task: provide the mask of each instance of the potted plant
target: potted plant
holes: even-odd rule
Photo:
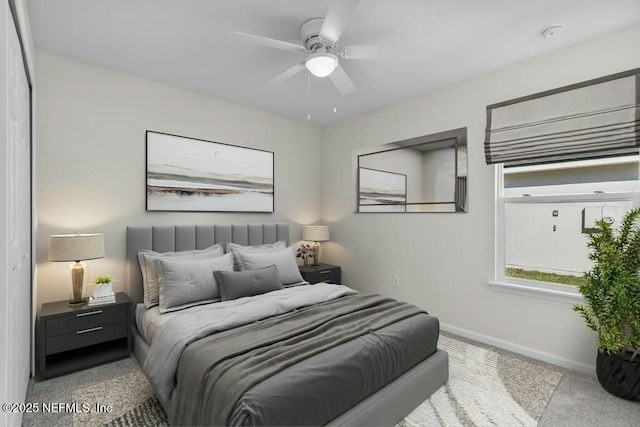
[[[605,220],[597,220],[595,229],[588,235],[589,259],[594,262],[592,269],[583,275],[588,281],[578,286],[586,304],[574,306],[574,310],[582,316],[589,328],[597,333],[598,352],[596,368],[599,381],[608,392],[628,400],[640,400],[640,231],[635,221],[640,217],[640,209],[636,208],[626,212],[617,231]]]
[[[108,296],[113,294],[113,285],[114,279],[109,275],[105,274],[101,274],[96,277],[92,283],[94,285],[93,296],[94,298],[98,298]]]

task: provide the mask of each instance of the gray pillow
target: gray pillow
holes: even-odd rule
[[[220,290],[221,300],[226,301],[236,299],[243,297],[257,295],[277,290],[284,289],[278,276],[276,266],[273,265],[268,267],[254,270],[250,270],[238,272],[214,271],[213,273]]]
[[[287,247],[276,252],[267,253],[255,252],[247,252],[243,251],[237,252],[235,254],[243,270],[253,270],[267,267],[271,265],[275,265],[282,285],[290,285],[304,283],[291,248]]]
[[[269,244],[256,245],[246,246],[230,242],[226,243],[226,251],[227,253],[231,252],[234,253],[234,271],[240,271],[241,267],[235,253],[242,251],[249,252],[260,252],[265,253],[278,251],[287,247],[285,241],[277,241],[277,242]]]
[[[211,259],[191,260],[164,258],[160,258],[156,260],[158,272],[159,294],[159,309],[161,313],[173,311],[201,304],[219,301],[220,293],[218,286],[213,274],[214,271],[233,271],[232,254],[227,254],[220,257]]]
[[[185,259],[207,259],[219,257],[224,254],[224,249],[220,244],[215,244],[205,249],[199,250],[180,251],[172,252],[160,253],[150,250],[142,250],[138,251],[138,259],[143,277],[144,299],[145,308],[150,308],[159,304],[159,294],[158,277],[155,261],[160,258]]]

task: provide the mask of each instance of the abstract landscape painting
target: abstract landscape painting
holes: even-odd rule
[[[359,174],[359,212],[406,212],[406,175],[402,174],[360,167],[358,168]]]
[[[187,211],[274,212],[274,153],[266,151],[148,131],[146,137],[146,208],[150,211]]]

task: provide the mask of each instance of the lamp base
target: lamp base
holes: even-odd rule
[[[319,266],[320,264],[320,249],[321,245],[318,241],[314,241],[313,245],[313,266]]]
[[[79,301],[69,300],[67,303],[68,306],[75,307],[80,306],[86,304],[88,300],[85,298]]]
[[[72,276],[72,282],[73,298],[66,303],[70,306],[78,306],[83,305],[87,303],[87,298],[83,298],[83,284],[84,270],[80,262],[76,261],[73,265],[71,272]]]

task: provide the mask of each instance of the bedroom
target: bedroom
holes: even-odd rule
[[[70,288],[68,272],[61,264],[46,261],[49,235],[77,230],[104,233],[106,258],[88,262],[92,276],[106,271],[117,279],[116,290],[125,289],[125,230],[128,225],[218,224],[290,222],[292,242],[298,240],[303,225],[321,223],[331,226],[331,241],[324,243],[323,261],[341,266],[343,283],[366,293],[376,293],[414,303],[438,317],[444,330],[582,372],[593,372],[595,363],[595,338],[571,309],[573,302],[494,291],[487,283],[495,278],[495,169],[485,163],[483,148],[486,105],[640,67],[638,15],[628,12],[624,26],[613,23],[599,34],[572,44],[555,39],[538,41],[565,44],[536,55],[525,53],[513,63],[497,64],[480,75],[447,84],[326,125],[318,125],[306,119],[306,79],[301,82],[299,117],[284,117],[217,97],[206,96],[167,82],[153,81],[153,70],[114,71],[92,59],[91,50],[106,57],[124,40],[114,39],[112,44],[86,44],[86,60],[73,59],[62,47],[55,54],[37,46],[38,24],[48,18],[27,12],[32,5],[30,1],[15,3],[32,25],[23,30],[35,99],[33,117],[34,141],[33,181],[34,273],[31,323],[43,303],[67,299]],[[274,214],[168,213],[145,211],[145,130],[163,132],[273,151],[276,157],[275,182],[276,205]],[[353,150],[461,127],[468,128],[469,172],[469,205],[467,214],[354,214]],[[571,37],[571,13],[549,22],[534,22],[531,37],[536,39],[542,26],[567,20],[567,31],[557,37]],[[26,378],[9,388],[26,392]],[[250,51],[267,58],[271,51],[255,48]],[[106,15],[101,24],[108,27],[117,16]],[[568,2],[568,11],[578,15],[575,2]],[[392,276],[399,276],[400,287],[392,287]],[[29,48],[29,33],[36,39],[35,48]],[[279,35],[266,26],[261,34]],[[129,54],[144,55],[144,46]],[[336,114],[344,113],[338,97]],[[278,66],[264,77],[277,74]],[[147,72],[147,78],[135,76]]]

